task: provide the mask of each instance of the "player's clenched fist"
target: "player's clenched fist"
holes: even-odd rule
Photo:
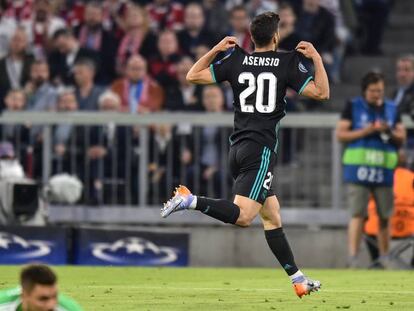
[[[296,50],[301,53],[307,58],[312,59],[317,56],[319,56],[319,54],[312,44],[312,43],[304,41],[302,41],[297,45]]]
[[[237,38],[233,36],[227,36],[221,40],[214,48],[218,51],[220,51],[222,52],[234,47],[237,43]]]

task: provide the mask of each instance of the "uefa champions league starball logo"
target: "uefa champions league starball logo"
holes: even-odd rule
[[[138,263],[144,265],[166,265],[175,262],[178,258],[179,250],[171,247],[159,246],[148,240],[137,237],[125,237],[127,238],[119,239],[112,243],[95,243],[91,246],[92,250],[92,256],[108,263],[116,264],[133,265]]]
[[[17,235],[5,232],[0,232],[0,257],[5,258],[16,259],[20,260],[27,259],[35,259],[43,257],[49,255],[51,252],[52,243],[48,241],[38,240],[27,240]]]

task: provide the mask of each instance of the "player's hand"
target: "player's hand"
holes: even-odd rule
[[[316,57],[320,57],[319,53],[317,51],[312,44],[312,43],[304,41],[302,41],[296,46],[295,50],[299,52],[305,56],[307,58],[312,59]]]
[[[378,121],[374,123],[374,127],[376,131],[381,133],[382,132],[389,132],[390,130],[390,129],[389,125],[385,122]]]
[[[233,36],[227,36],[219,42],[214,48],[216,51],[221,52],[227,51],[227,50],[236,46],[237,42],[237,38]]]
[[[365,127],[363,129],[364,136],[368,136],[373,134],[377,131],[375,125],[372,123],[370,123]]]

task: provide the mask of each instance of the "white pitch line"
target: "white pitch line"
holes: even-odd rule
[[[126,288],[156,290],[184,290],[209,291],[207,290],[216,291],[255,291],[286,292],[287,290],[276,288],[244,288],[222,287],[221,288],[215,287],[178,287],[156,286],[146,286],[124,285],[107,285],[109,286],[101,285],[86,285],[87,287],[96,288]],[[342,292],[351,293],[361,293],[365,294],[369,293],[388,294],[408,294],[413,295],[414,291],[383,290],[370,290],[362,289],[364,290],[340,289],[336,290],[328,289],[323,288],[319,290],[323,292],[334,293],[344,293]]]

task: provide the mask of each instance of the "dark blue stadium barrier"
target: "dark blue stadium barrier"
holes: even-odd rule
[[[188,234],[172,234],[148,232],[83,229],[79,229],[75,231],[74,248],[74,264],[81,265],[108,265],[131,266],[187,266],[189,262],[189,238]]]
[[[15,226],[0,226],[0,264],[24,264],[32,262],[40,262],[48,264],[59,265],[68,264],[68,259],[67,247],[68,239],[68,230],[62,228],[50,227],[37,227]]]

